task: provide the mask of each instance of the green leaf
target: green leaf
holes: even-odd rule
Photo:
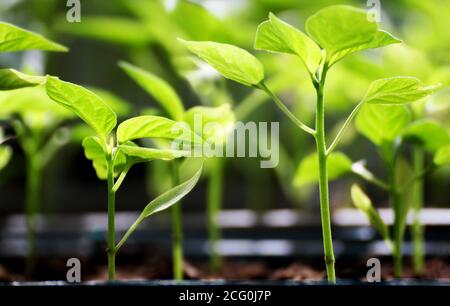
[[[11,52],[29,50],[37,50],[52,51],[65,52],[69,50],[64,46],[49,40],[40,35],[26,30],[5,22],[0,22],[0,52]]]
[[[302,160],[298,168],[294,177],[294,186],[303,186],[308,184],[317,183],[319,180],[319,166],[318,157],[317,153],[313,153]],[[328,178],[330,181],[338,178],[346,174],[351,172],[352,168],[352,161],[344,154],[340,152],[334,152],[329,155],[327,162],[328,174]]]
[[[136,47],[144,46],[148,44],[152,41],[152,37],[147,30],[146,26],[141,22],[129,18],[97,16],[84,16],[82,22],[76,23],[68,23],[66,19],[61,19],[57,22],[55,27],[58,31],[80,37],[102,41],[114,44]]]
[[[342,5],[335,5],[329,6],[319,11],[315,14],[309,17],[306,22],[306,31],[319,45],[327,51],[327,58],[331,59],[333,55],[340,51],[351,48],[355,48],[368,43],[373,40],[378,30],[377,23],[368,21],[367,16],[367,11],[350,6]]]
[[[269,20],[262,23],[258,28],[256,35],[255,48],[269,51],[296,54],[303,62],[311,73],[315,73],[320,63],[322,56],[319,46],[304,33],[287,23],[276,17],[273,13],[269,13]]]
[[[2,170],[8,163],[12,155],[12,151],[10,147],[8,146],[0,145],[0,170]]]
[[[436,166],[441,166],[445,165],[450,164],[450,145],[447,145],[447,146],[440,148],[436,153],[433,160],[434,164],[438,165]]]
[[[370,199],[361,189],[358,185],[354,184],[351,188],[351,196],[354,206],[365,214],[370,223],[380,234],[385,240],[389,240],[389,232],[388,228],[375,208],[374,208]]]
[[[438,122],[430,119],[425,119],[411,123],[403,132],[402,137],[406,140],[418,144],[422,146],[427,150],[434,152],[440,148],[449,144],[450,140],[447,129]]]
[[[39,85],[45,83],[47,77],[43,76],[34,76],[28,75],[14,69],[0,69],[0,90],[10,90],[17,89],[25,87],[30,87]]]
[[[390,45],[391,44],[401,43],[402,41],[392,35],[386,31],[378,30],[375,34],[373,38],[368,42],[344,49],[335,53],[330,60],[330,65],[332,65],[340,60],[346,56],[356,52],[365,50],[378,48]]]
[[[158,149],[143,147],[134,146],[126,145],[120,145],[119,147],[120,151],[128,157],[132,158],[132,163],[142,162],[147,161],[155,160],[155,159],[168,161],[177,158],[189,156],[192,153],[189,151],[173,150],[165,149]]]
[[[203,143],[200,137],[194,134],[186,123],[174,121],[163,117],[155,116],[139,116],[127,120],[123,122],[118,126],[117,133],[117,140],[120,145],[127,141],[142,138],[158,138],[186,142]]]
[[[390,77],[392,78],[379,79],[372,82],[363,100],[365,103],[374,104],[404,104],[414,102],[422,99],[433,93],[440,85],[430,86],[424,86],[420,80],[414,77]]]
[[[191,178],[181,184],[176,186],[159,196],[153,200],[146,206],[141,214],[141,218],[146,218],[155,213],[159,212],[168,208],[179,201],[185,196],[194,188],[198,181],[201,175],[203,166],[201,166]]]
[[[96,133],[104,138],[110,133],[117,123],[117,119],[116,115],[111,108],[107,105],[94,93],[78,85],[60,80],[59,78],[49,76],[46,83],[47,93],[54,101],[72,111],[96,131]]]
[[[184,112],[184,108],[181,100],[174,89],[164,80],[153,74],[140,68],[125,62],[120,62],[119,66],[135,81],[160,104],[170,116],[173,120],[181,120]]]
[[[357,130],[377,145],[380,145],[384,142],[392,142],[399,136],[410,121],[412,116],[409,110],[403,105],[378,105],[366,104],[361,109],[356,118],[356,126]]]
[[[115,112],[117,116],[125,116],[130,114],[132,110],[132,106],[126,101],[111,91],[100,88],[88,86],[87,89],[91,91],[95,94],[107,105]]]
[[[225,77],[232,80],[247,86],[258,85],[264,78],[264,70],[263,66],[259,60],[248,52],[242,49],[232,45],[206,41],[187,41],[179,39],[189,50],[204,60]]]
[[[184,121],[188,123],[191,129],[197,134],[201,134],[204,140],[210,143],[222,144],[226,141],[229,134],[234,129],[234,123],[236,120],[235,116],[229,104],[224,104],[217,107],[195,106],[186,111],[184,115]],[[196,118],[201,121],[195,122]],[[197,132],[197,128],[202,130],[198,131]]]
[[[89,136],[83,140],[82,144],[86,158],[92,161],[94,168],[99,179],[107,180],[107,161],[106,156],[107,152],[104,144],[98,137],[94,136]],[[114,177],[117,177],[124,168],[126,164],[126,158],[124,154],[119,151],[117,154],[114,165]]]

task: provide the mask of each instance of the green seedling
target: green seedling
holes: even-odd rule
[[[194,132],[202,134],[203,138],[208,140],[211,146],[221,146],[226,140],[227,134],[219,134],[220,130],[216,129],[204,131],[203,127],[207,124],[218,124],[221,129],[230,129],[235,121],[235,117],[228,103],[217,107],[212,107],[198,106],[185,110],[182,101],[174,89],[166,81],[155,75],[138,67],[123,62],[119,65],[128,75],[158,102],[171,119],[186,122]],[[218,157],[208,159],[208,194],[207,198],[208,216],[208,232],[211,249],[210,265],[213,272],[217,273],[221,271],[221,261],[217,249],[217,243],[221,236],[219,227],[217,223],[217,217],[222,205],[223,173],[223,160]],[[177,280],[183,277],[182,273],[183,251],[182,245],[181,206],[179,204],[172,206],[173,243],[174,276]],[[195,120],[196,116],[201,116],[201,121],[200,126],[196,126]],[[176,181],[178,169],[175,168],[172,172],[173,180]],[[196,128],[201,130],[197,132]]]
[[[27,157],[27,187],[26,200],[27,232],[27,274],[31,275],[34,269],[34,255],[35,251],[34,232],[34,217],[39,205],[39,193],[40,175],[41,171],[48,159],[57,150],[60,140],[55,137],[46,138],[46,130],[54,123],[53,116],[47,121],[44,114],[45,112],[42,108],[34,113],[36,108],[32,107],[29,113],[25,114],[24,104],[35,106],[26,101],[26,93],[12,93],[11,95],[0,92],[2,96],[1,116],[19,113],[20,120],[15,125],[15,131],[21,133],[17,135]],[[12,52],[32,50],[37,50],[61,52],[65,52],[69,50],[64,46],[47,39],[40,35],[26,30],[5,22],[0,22],[0,52]],[[11,90],[40,85],[44,81],[44,77],[26,75],[13,69],[0,69],[0,91]],[[2,160],[7,161],[6,157],[11,155],[10,149],[6,147],[2,147]],[[44,148],[40,155],[36,155],[32,152],[37,152],[40,148]],[[29,96],[39,95],[37,89]],[[43,107],[38,100],[36,101],[37,108]],[[25,130],[25,122],[30,123]],[[5,103],[10,105],[5,107]],[[58,117],[58,111],[56,117]]]
[[[189,151],[177,149],[162,149],[141,147],[131,141],[138,139],[154,138],[180,142],[180,144],[203,142],[187,126],[163,117],[153,116],[139,116],[126,120],[117,126],[117,117],[113,110],[96,95],[83,87],[67,82],[62,81],[55,77],[48,77],[46,84],[47,93],[49,97],[78,116],[95,131],[96,135],[85,138],[83,142],[86,157],[92,161],[98,177],[107,181],[108,201],[108,233],[107,238],[108,272],[109,280],[115,280],[115,258],[116,254],[128,238],[136,229],[138,225],[151,215],[170,207],[176,203],[193,189],[201,174],[202,167],[189,179],[159,196],[148,204],[120,241],[116,245],[115,232],[115,195],[133,164],[155,160],[171,160],[190,155]],[[117,127],[115,134],[111,133]]]
[[[268,15],[270,19],[259,25],[256,35],[255,48],[278,53],[287,53],[297,56],[303,63],[315,88],[317,98],[315,128],[311,128],[298,119],[270,89],[266,84],[263,65],[253,55],[235,46],[213,42],[181,41],[191,51],[207,62],[225,77],[244,85],[259,88],[270,96],[285,115],[299,128],[313,137],[316,142],[317,157],[315,158],[319,173],[318,178],[319,182],[321,215],[325,260],[328,281],[334,283],[336,279],[334,266],[335,260],[332,239],[329,207],[328,176],[331,168],[327,165],[344,132],[364,103],[375,103],[368,96],[359,104],[355,108],[345,122],[332,143],[327,147],[325,139],[325,109],[324,92],[327,74],[331,68],[343,58],[355,52],[370,49],[386,46],[400,41],[387,32],[378,29],[378,24],[368,21],[366,11],[348,6],[339,5],[328,7],[309,17],[306,23],[306,30],[307,34],[295,28],[278,18],[273,14]],[[386,85],[375,88],[372,94],[388,96],[389,90],[395,88],[395,84],[388,81]]]
[[[450,139],[445,128],[435,121],[431,120],[420,120],[411,122],[413,113],[404,105],[365,105],[357,117],[356,124],[358,130],[376,145],[387,169],[388,177],[387,182],[377,178],[360,163],[355,164],[351,169],[369,182],[374,183],[388,192],[391,206],[394,213],[392,236],[387,226],[372,206],[371,202],[358,186],[354,185],[351,193],[353,202],[356,207],[365,213],[371,224],[380,234],[385,241],[394,258],[394,275],[401,278],[403,269],[403,243],[408,213],[412,207],[414,214],[413,226],[416,230],[420,220],[418,220],[418,211],[421,206],[417,207],[417,201],[421,201],[424,175],[449,162],[445,153],[450,143]],[[400,154],[401,144],[406,142],[413,142],[412,161],[413,165],[412,170],[409,164]],[[425,150],[435,155],[433,163],[425,167],[424,154]],[[423,257],[423,237],[421,233],[419,256]],[[400,96],[395,98],[397,102],[401,100]],[[418,96],[408,96],[409,100]],[[418,230],[422,231],[421,225]]]

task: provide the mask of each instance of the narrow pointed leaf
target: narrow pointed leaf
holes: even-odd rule
[[[183,105],[179,97],[175,91],[166,81],[151,73],[140,68],[125,62],[121,62],[119,65],[122,69],[161,105],[173,120],[182,120],[184,109]]]
[[[264,78],[264,68],[259,60],[248,52],[242,49],[232,45],[207,41],[185,41],[180,39],[181,42],[192,52],[204,60],[225,77],[232,80],[247,86],[258,85]]]
[[[181,184],[174,187],[168,191],[159,196],[150,202],[144,209],[141,215],[144,219],[156,213],[168,208],[179,201],[185,196],[194,188],[198,181],[201,175],[202,171],[202,165],[191,178]]]
[[[0,69],[0,90],[10,90],[17,89],[25,87],[30,87],[39,85],[45,83],[47,77],[43,76],[34,76],[23,73],[14,69]]]
[[[319,180],[319,172],[318,155],[315,153],[306,157],[301,161],[299,166],[294,177],[294,185],[299,186],[303,186],[309,184],[317,183]],[[335,152],[329,155],[327,164],[328,168],[328,179],[333,180],[338,178],[346,174],[351,172],[352,168],[352,161],[344,154],[340,152]]]
[[[319,46],[304,33],[287,23],[276,17],[273,13],[269,13],[269,21],[265,22],[259,26],[256,36],[255,47],[258,49],[262,49],[270,51],[296,54],[303,62],[309,71],[313,73],[317,70],[322,56]]]
[[[371,201],[369,198],[362,190],[358,185],[354,184],[351,188],[351,196],[353,203],[359,210],[365,214],[370,223],[380,234],[385,240],[389,240],[389,233],[387,225],[384,222],[378,212],[373,206]]]
[[[4,22],[0,22],[0,52],[11,52],[29,50],[37,50],[52,51],[65,52],[69,50],[66,47],[57,43],[47,39],[40,35],[18,27],[8,23]]]
[[[365,103],[374,104],[404,104],[414,102],[425,98],[433,93],[440,85],[432,86],[424,86],[420,80],[414,77],[392,77],[390,78],[380,79],[373,81],[369,87],[368,91],[363,99]]]
[[[74,83],[65,82],[55,77],[48,77],[46,85],[47,89],[47,95],[55,101],[73,112],[95,130],[97,134],[105,138],[113,129],[117,123],[117,119],[116,115],[111,108],[102,101],[97,95],[81,86],[73,84]]]

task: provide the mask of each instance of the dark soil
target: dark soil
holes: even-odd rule
[[[261,261],[228,260],[223,263],[223,272],[219,274],[213,274],[206,263],[184,262],[184,272],[186,279],[199,280],[223,279],[230,280],[325,280],[325,273],[320,265],[307,264],[303,262],[295,262],[286,266],[273,266]],[[171,279],[172,275],[170,260],[156,256],[136,261],[123,261],[138,263],[133,265],[118,263],[116,274],[117,279],[126,280]],[[9,270],[0,264],[0,281],[50,280],[65,280],[67,269],[65,265],[66,259],[57,258],[51,259],[40,260],[36,276],[27,279],[18,267],[20,266],[18,261],[8,262],[8,266],[16,267]],[[435,258],[427,261],[424,276],[415,276],[407,262],[405,265],[404,278],[411,278],[433,280],[450,280],[450,264],[448,259]],[[336,267],[338,277],[343,279],[364,280],[368,269],[361,260],[359,264],[341,263]],[[107,280],[107,266],[95,262],[81,259],[82,265],[82,280]],[[387,259],[382,261],[382,276],[383,280],[393,279],[393,271],[391,262]]]

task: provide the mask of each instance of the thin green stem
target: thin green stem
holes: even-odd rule
[[[412,201],[413,215],[413,222],[411,232],[413,243],[413,269],[415,274],[419,275],[423,274],[424,270],[425,255],[424,232],[424,228],[421,223],[420,218],[420,213],[422,209],[423,205],[423,191],[424,185],[423,178],[415,180],[413,187],[413,197]],[[424,165],[424,150],[416,145],[413,149],[413,169],[415,175],[419,175],[423,171]]]
[[[306,125],[293,114],[283,103],[265,84],[266,83],[262,82],[258,85],[258,89],[259,88],[266,92],[277,105],[282,112],[295,124],[300,128],[306,132],[312,135],[316,135],[316,131],[315,131]]]
[[[27,235],[27,246],[26,269],[27,276],[30,277],[34,274],[36,262],[36,239],[35,231],[36,215],[39,209],[40,203],[40,191],[42,174],[40,166],[38,162],[38,155],[26,153],[26,163],[27,167],[26,172],[26,213]]]
[[[127,164],[115,182],[115,183],[112,189],[114,191],[112,192],[117,192],[125,178],[127,174],[131,167],[132,166]]]
[[[340,141],[345,132],[347,128],[350,124],[353,119],[358,113],[364,103],[364,101],[360,101],[357,105],[352,111],[346,120],[336,136],[329,148],[327,149],[326,153],[327,157],[333,151]]]
[[[115,280],[115,226],[115,193],[113,189],[114,185],[114,160],[112,155],[109,155],[108,158],[107,177],[108,199],[108,248],[107,252],[108,256],[108,278],[110,282]]]
[[[323,68],[320,82],[315,84],[317,93],[316,126],[316,132],[315,137],[318,156],[319,168],[319,180],[320,202],[321,219],[324,250],[324,256],[327,273],[327,278],[330,283],[336,283],[335,268],[335,261],[332,237],[329,201],[328,180],[327,157],[326,153],[325,130],[325,113],[324,92],[324,88],[327,71],[327,65],[325,64]]]
[[[120,249],[122,246],[133,232],[136,230],[139,225],[144,219],[141,214],[138,218],[127,231],[115,247],[115,253],[117,254]]]
[[[179,202],[172,206],[171,210],[172,216],[172,246],[173,268],[174,280],[183,280],[183,262],[184,258],[183,253],[183,244],[182,221],[182,216],[181,203]],[[175,160],[171,163],[172,169],[172,175],[173,185],[175,186],[180,184],[179,171],[179,165],[177,160]]]
[[[223,160],[218,158],[211,160],[208,185],[207,214],[208,212],[208,233],[210,248],[210,265],[211,271],[215,274],[222,272],[222,262],[219,254],[217,248],[218,243],[221,237],[221,232],[218,223],[218,215],[222,207],[223,185]]]

